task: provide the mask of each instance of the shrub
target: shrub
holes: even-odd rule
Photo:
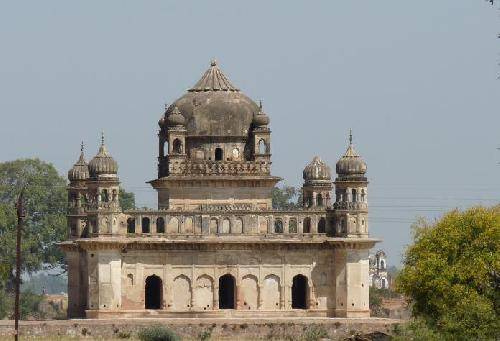
[[[181,340],[179,336],[169,329],[159,325],[155,325],[157,326],[152,326],[146,327],[140,330],[138,334],[139,340],[144,341],[179,341]]]
[[[313,325],[315,324],[308,326],[302,336],[302,340],[307,341],[317,341],[323,338],[328,338],[328,333],[324,328],[323,326]]]

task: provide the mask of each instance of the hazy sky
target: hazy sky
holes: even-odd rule
[[[77,159],[81,139],[87,144],[87,160],[97,152],[101,130],[105,131],[107,146],[119,164],[119,174],[125,188],[136,193],[138,205],[155,207],[155,194],[145,182],[156,177],[157,122],[163,112],[164,102],[171,103],[198,80],[214,57],[231,81],[253,99],[263,99],[265,110],[271,118],[273,161],[273,173],[283,177],[288,184],[301,185],[302,168],[317,154],[333,167],[346,148],[348,129],[353,128],[355,147],[368,163],[371,235],[385,239],[378,247],[387,249],[392,264],[399,263],[403,249],[410,239],[410,225],[417,215],[434,219],[450,208],[500,202],[500,96],[500,70],[499,11],[484,1],[431,0],[409,1],[207,1],[0,1],[0,161],[36,157],[52,162],[63,176]]]

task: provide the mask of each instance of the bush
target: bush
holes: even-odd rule
[[[140,330],[138,334],[138,338],[142,341],[179,341],[181,340],[179,336],[169,329],[162,326],[158,325],[154,326],[146,327]]]
[[[306,328],[306,329],[302,336],[302,340],[307,341],[317,341],[323,338],[328,338],[328,334],[324,327],[316,325],[313,324]]]

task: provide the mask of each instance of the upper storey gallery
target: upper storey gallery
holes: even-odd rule
[[[214,60],[200,80],[181,97],[169,106],[159,121],[159,158],[158,177],[162,178],[170,175],[243,175],[270,174],[270,142],[269,117],[263,112],[262,105],[258,105],[234,86],[222,72]]]

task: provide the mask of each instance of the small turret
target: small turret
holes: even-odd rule
[[[337,236],[344,237],[368,237],[368,220],[367,189],[368,181],[365,175],[367,168],[366,163],[354,149],[352,141],[352,133],[350,130],[349,137],[349,145],[345,153],[339,160],[336,165],[337,177],[335,180],[335,188],[336,200],[334,205],[332,229]]]
[[[316,155],[311,162],[307,165],[303,171],[303,177],[304,181],[303,190],[303,205],[305,208],[320,207],[326,207],[330,205],[330,193],[332,189],[331,171],[329,166]]]

